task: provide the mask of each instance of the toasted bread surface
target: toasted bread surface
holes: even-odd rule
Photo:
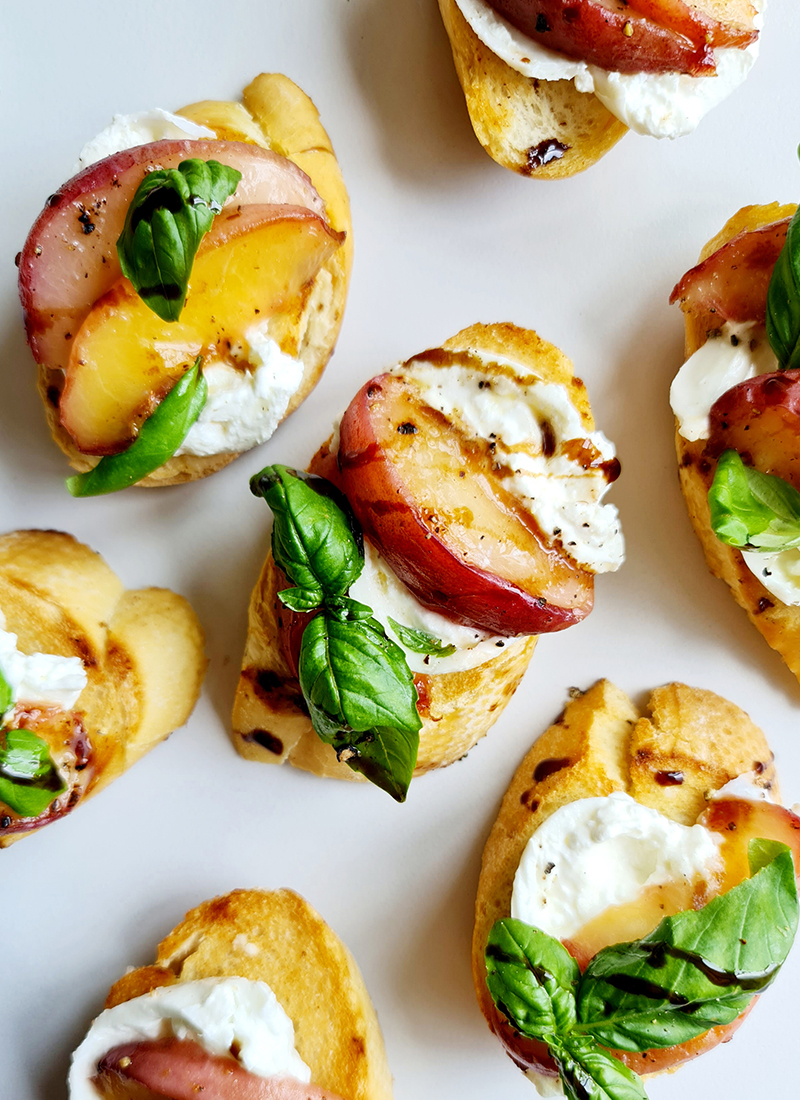
[[[112,987],[105,1005],[107,1009],[163,985],[206,978],[236,976],[267,983],[294,1024],[297,1051],[311,1070],[313,1083],[338,1094],[343,1100],[391,1100],[392,1084],[378,1020],[357,964],[341,940],[304,899],[291,890],[271,891],[239,890],[206,902],[190,912],[159,946],[155,963],[124,976]]]
[[[310,288],[302,311],[292,326],[297,355],[304,365],[303,379],[289,403],[284,419],[299,407],[318,382],[335,347],[343,319],[353,255],[352,230],[349,201],[343,178],[329,138],[311,99],[288,78],[280,74],[261,74],[243,91],[243,102],[203,101],[184,107],[176,113],[213,130],[218,139],[256,144],[287,157],[306,172],[325,203],[327,218],[333,229],[347,233],[343,246],[326,262]],[[60,420],[57,402],[62,374],[41,364],[38,369],[38,386],[46,411],[51,434],[76,470],[83,472],[94,467],[100,459],[80,453]],[[205,456],[177,455],[137,484],[142,487],[163,487],[208,477],[239,457],[238,453]]]
[[[454,0],[439,0],[440,11],[449,37],[456,69],[474,131],[485,150],[499,164],[523,175],[538,179],[559,179],[574,175],[590,167],[614,146],[627,132],[627,127],[608,111],[595,95],[578,91],[571,80],[548,81],[529,78],[513,69],[477,37]]]
[[[526,844],[544,820],[561,807],[579,799],[622,791],[683,825],[693,825],[712,793],[737,776],[757,770],[759,784],[778,796],[773,757],[763,733],[740,708],[709,691],[672,683],[654,690],[642,715],[625,693],[606,680],[599,681],[583,694],[576,691],[559,719],[538,738],[515,772],[484,850],[478,888],[472,951],[473,976],[478,1002],[487,1021],[492,1019],[493,1003],[485,982],[485,947],[493,923],[509,916],[514,877]],[[683,781],[665,787],[658,782],[659,773],[679,773]]]
[[[19,648],[26,653],[38,652],[81,657],[89,680],[73,712],[87,735],[92,755],[81,786],[81,801],[104,788],[146,752],[186,722],[196,702],[206,667],[203,630],[187,601],[168,590],[152,588],[129,592],[98,554],[69,535],[52,531],[19,531],[0,538],[0,605],[8,630],[17,634]],[[0,834],[0,848],[37,830]]]
[[[800,608],[787,606],[765,588],[747,566],[740,551],[719,541],[712,530],[708,502],[708,492],[713,481],[716,464],[706,453],[706,440],[688,441],[681,436],[676,422],[676,447],[681,487],[692,524],[703,549],[707,564],[713,575],[725,581],[735,599],[770,646],[778,652],[794,675],[800,680]],[[705,260],[725,244],[744,232],[751,231],[795,214],[796,205],[770,204],[744,207],[728,221],[720,232],[705,245],[699,259]],[[708,336],[703,321],[687,309],[685,313],[685,355],[687,359],[705,343]]]
[[[332,747],[321,742],[313,730],[298,683],[280,647],[280,605],[277,594],[282,580],[269,553],[250,600],[247,642],[232,717],[232,738],[238,752],[249,759],[275,763],[287,762],[316,774],[358,781],[364,779],[338,760]],[[463,757],[494,724],[518,686],[533,653],[536,638],[518,638],[506,646],[502,655],[469,671],[417,677],[422,725],[416,775],[447,765]],[[566,355],[532,331],[507,323],[489,325],[477,324],[461,331],[442,345],[448,351],[474,351],[508,358],[530,371],[531,377],[565,385],[588,433],[595,428],[584,383],[574,376],[572,365]]]

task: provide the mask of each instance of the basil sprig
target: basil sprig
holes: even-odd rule
[[[456,646],[452,644],[447,645],[440,639],[422,630],[408,627],[397,622],[392,618],[388,616],[388,622],[399,641],[410,651],[439,658],[443,658],[451,655],[456,652]]]
[[[417,692],[402,649],[389,639],[369,607],[346,596],[363,569],[363,546],[360,529],[344,498],[329,482],[274,464],[251,479],[251,492],[264,498],[274,513],[272,548],[274,560],[295,587],[280,592],[279,599],[293,611],[318,612],[303,631],[298,666],[299,682],[315,731],[322,741],[333,746],[339,759],[401,802],[405,800],[416,762],[421,722],[416,706]]]
[[[175,169],[152,171],[142,180],[129,206],[123,230],[117,242],[117,251],[122,271],[147,306],[166,322],[177,321],[183,309],[194,260],[201,242],[226,200],[234,194],[241,178],[241,172],[213,160],[190,159],[183,162]]]
[[[782,369],[800,369],[800,210],[798,210],[789,224],[786,241],[775,265],[768,290],[766,316],[766,328],[770,344]]]
[[[134,443],[122,453],[103,457],[92,470],[68,478],[65,485],[74,497],[94,496],[119,491],[140,481],[167,462],[179,448],[204,407],[207,399],[207,384],[201,372],[201,359],[199,355],[192,368],[184,374],[159,404],[149,418],[143,422]]]
[[[22,729],[7,729],[5,733],[5,746],[0,748],[0,800],[21,816],[31,818],[39,816],[66,788],[53,763],[46,742],[30,731]]]
[[[776,842],[755,838],[749,845],[751,877],[697,911],[688,911],[664,919],[654,931],[639,941],[607,947],[595,956],[582,976],[573,958],[557,940],[514,918],[495,922],[486,947],[487,986],[499,1010],[522,1036],[545,1042],[558,1067],[566,1095],[574,1100],[633,1100],[645,1096],[641,1080],[603,1047],[635,1052],[677,1046],[717,1026],[732,1023],[775,978],[792,945],[798,927],[798,903],[794,864],[789,848]]]
[[[741,549],[766,553],[774,553],[800,546],[800,493],[782,478],[760,472],[746,465],[735,450],[729,449],[720,456],[708,497],[711,525],[717,538],[725,544]]]

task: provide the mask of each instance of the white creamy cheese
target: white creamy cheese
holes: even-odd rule
[[[109,125],[83,147],[76,168],[77,172],[113,154],[141,145],[167,139],[214,139],[217,135],[208,128],[159,108],[127,115],[115,115]]]
[[[743,559],[749,570],[771,594],[788,606],[800,606],[800,549],[791,548],[775,553],[764,553],[741,551]]]
[[[702,825],[687,827],[673,821],[620,791],[608,796],[575,801],[557,810],[537,829],[526,846],[515,876],[510,914],[558,939],[569,938],[609,907],[634,901],[645,888],[685,879],[689,881],[706,877],[720,866],[719,839]]]
[[[350,588],[349,596],[371,607],[375,617],[385,628],[389,637],[403,648],[411,672],[433,675],[466,671],[501,655],[508,649],[523,644],[515,640],[492,635],[458,624],[436,612],[426,609],[397,577],[379,551],[365,539],[364,544],[365,557],[363,570],[359,578]],[[426,657],[407,648],[397,635],[389,622],[390,617],[403,626],[426,632],[443,642],[446,646],[456,645],[456,652],[446,657]]]
[[[202,456],[243,452],[266,441],[271,437],[284,415],[303,378],[304,368],[300,361],[282,352],[278,344],[265,331],[265,325],[253,327],[246,334],[244,356],[252,369],[239,368],[223,362],[210,361],[202,367],[208,387],[208,399],[200,415],[176,453]]]
[[[601,469],[584,469],[576,460],[563,453],[563,445],[572,440],[586,440],[604,462],[614,460],[614,445],[600,432],[587,433],[565,386],[541,381],[522,386],[516,379],[459,365],[437,366],[418,359],[396,368],[402,375],[422,389],[424,400],[475,438],[495,441],[494,460],[512,472],[502,483],[534,517],[545,535],[560,542],[567,554],[579,564],[596,573],[614,571],[624,562],[624,543],[617,508],[600,502],[610,485]],[[544,454],[544,424],[548,424],[555,448],[551,456]]]
[[[678,423],[680,435],[688,441],[707,439],[710,431],[710,411],[715,402],[735,385],[760,375],[777,371],[778,363],[769,343],[764,326],[753,322],[740,323],[726,322],[720,330],[719,335],[710,337],[683,365],[673,381],[670,391],[670,402]]]
[[[759,778],[756,772],[752,771],[738,776],[714,792],[710,796],[710,801],[717,801],[723,799],[740,799],[750,801],[761,801],[775,803],[771,791],[766,789],[757,782]]]
[[[17,635],[5,630],[5,618],[0,611],[0,670],[12,691],[13,705],[20,703],[30,705],[56,706],[71,711],[89,681],[81,658],[37,653],[26,655],[17,648]]]
[[[595,94],[611,113],[636,132],[660,138],[676,138],[692,132],[707,112],[733,92],[745,79],[758,57],[759,40],[744,49],[728,48],[715,50],[717,73],[712,77],[696,77],[675,73],[658,74],[610,72],[593,65],[571,59],[543,46],[511,25],[484,0],[456,0],[462,13],[479,39],[512,68],[528,77],[548,80],[571,79],[579,91]],[[760,29],[766,0],[752,0],[757,10],[756,24]]]
[[[275,1076],[292,1077],[304,1083],[310,1083],[311,1073],[296,1051],[293,1024],[268,985],[264,982],[235,977],[231,978],[212,978],[166,986],[102,1012],[94,1021],[85,1039],[73,1055],[69,1078],[70,1100],[97,1100],[98,1094],[91,1080],[96,1074],[98,1062],[115,1047],[133,1042],[170,1037],[193,1040],[213,1055],[228,1055],[234,1042],[239,1050],[239,1063],[250,1072],[264,1078]]]

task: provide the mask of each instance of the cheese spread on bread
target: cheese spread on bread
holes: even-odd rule
[[[757,376],[778,371],[778,361],[770,346],[764,325],[756,322],[737,323],[726,322],[718,332],[712,335],[683,365],[673,381],[670,392],[670,402],[678,423],[678,431],[683,438],[691,442],[707,439],[710,433],[710,411],[715,402],[733,387]],[[793,548],[771,554],[742,551],[742,557],[748,569],[772,595],[788,606],[800,606],[800,550]]]
[[[736,89],[745,79],[758,57],[759,40],[744,48],[722,48],[715,50],[716,76],[697,77],[676,73],[655,74],[610,72],[596,66],[571,59],[541,45],[505,20],[484,0],[455,0],[476,36],[512,69],[530,78],[548,80],[573,80],[578,91],[595,94],[608,110],[633,131],[660,138],[676,138],[692,132],[707,113]],[[755,26],[761,28],[766,0],[752,0],[757,12]]]
[[[67,711],[75,706],[88,681],[81,658],[39,653],[25,654],[17,648],[17,635],[5,630],[5,618],[0,611],[0,671],[12,691],[12,712],[17,703],[58,707]]]
[[[111,123],[83,146],[75,169],[79,171],[111,155],[137,146],[168,139],[214,139],[217,135],[208,128],[159,108],[127,115],[114,115]]]
[[[515,876],[511,904],[511,916],[536,927],[557,939],[568,939],[611,906],[633,902],[646,888],[683,880],[691,882],[703,880],[721,868],[720,838],[701,825],[683,826],[619,791],[606,796],[576,800],[556,810],[535,832],[526,845]]]
[[[420,357],[396,369],[423,392],[424,401],[449,419],[469,438],[491,441],[496,467],[503,469],[503,487],[518,499],[536,520],[544,535],[563,546],[564,553],[585,569],[595,573],[614,571],[624,562],[624,541],[616,506],[601,503],[611,481],[605,471],[616,464],[614,446],[601,431],[587,432],[564,384],[537,382],[524,384],[512,375],[521,366],[492,357],[491,362],[511,367],[510,375],[482,372],[482,357],[472,354],[475,366],[433,364]]]
[[[196,1041],[210,1054],[220,1056],[237,1049],[237,1061],[248,1071],[259,1077],[292,1077],[306,1084],[310,1082],[312,1072],[296,1052],[293,1024],[269,986],[265,982],[238,977],[204,979],[163,986],[104,1011],[95,1019],[85,1039],[73,1055],[69,1078],[70,1100],[96,1100],[98,1093],[92,1082],[99,1061],[114,1048],[128,1043],[170,1037]]]

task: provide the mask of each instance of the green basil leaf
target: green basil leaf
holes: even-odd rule
[[[727,450],[720,456],[708,497],[711,524],[717,538],[724,543],[742,549],[773,553],[800,545],[800,493],[782,478],[760,472],[746,465],[735,450]]]
[[[0,802],[4,803],[17,814],[24,818],[35,818],[41,815],[66,788],[63,784],[57,789],[50,789],[43,787],[16,782],[0,775]]]
[[[550,1050],[557,1062],[565,1094],[571,1100],[647,1100],[642,1079],[610,1053],[600,1048],[589,1037],[570,1035],[564,1037]]]
[[[782,369],[800,369],[800,209],[789,223],[785,244],[777,260],[770,282],[767,299],[766,326],[769,341]]]
[[[335,748],[340,759],[400,801],[405,799],[416,762],[421,724],[416,706],[417,690],[401,649],[387,638],[379,623],[370,618],[342,621],[326,612],[312,620],[303,632],[299,662],[299,679],[315,731],[321,739]]]
[[[557,1035],[570,1030],[576,1022],[576,995],[580,972],[576,962],[560,942],[536,928],[516,919],[505,919],[495,922],[488,938],[485,956],[488,988],[497,1007],[521,1034],[530,1038],[548,1041]]]
[[[307,612],[319,608],[323,598],[322,588],[310,589],[295,587],[280,591],[277,596],[283,604],[291,610],[298,612]]]
[[[175,169],[153,171],[145,176],[129,206],[123,230],[117,242],[117,251],[122,271],[147,306],[165,321],[178,321],[184,306],[192,268],[200,244],[226,200],[234,193],[241,178],[241,173],[214,160],[191,159],[183,162]]]
[[[0,669],[0,721],[2,721],[2,716],[14,705],[13,690],[3,674],[2,669]]]
[[[53,769],[48,746],[45,741],[30,731],[22,729],[7,729],[5,733],[5,747],[0,749],[0,771],[8,777],[32,780],[41,778]]]
[[[363,567],[363,548],[353,530],[353,520],[328,492],[332,487],[324,479],[311,477],[281,465],[267,467],[250,480],[251,491],[266,500],[275,517],[272,536],[273,559],[295,586],[310,594],[302,610],[311,610],[326,601],[340,599],[359,576]]]
[[[69,491],[75,497],[94,496],[118,491],[132,486],[160,467],[171,458],[181,445],[200,414],[207,400],[207,384],[200,370],[201,360],[199,355],[192,368],[183,375],[140,428],[137,438],[127,450],[117,455],[103,457],[91,471],[68,478],[66,484]]]
[[[395,635],[405,648],[413,652],[443,658],[451,655],[456,652],[456,646],[452,644],[446,646],[443,641],[428,633],[418,629],[407,627],[397,622],[389,616],[388,621]]]
[[[604,949],[595,956],[584,973],[578,993],[579,1030],[590,1033],[600,1044],[619,1050],[638,1051],[676,1046],[716,1026],[733,1022],[759,992],[771,984],[789,952],[798,926],[798,904],[794,865],[790,849],[775,842],[759,840],[750,844],[752,876],[698,911],[688,911],[664,919],[652,933],[641,940]]]

